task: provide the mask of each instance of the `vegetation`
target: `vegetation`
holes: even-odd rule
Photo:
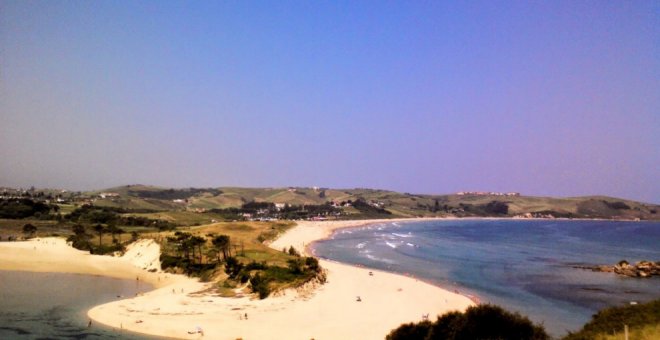
[[[630,339],[639,340],[655,340],[660,339],[660,322],[655,324],[645,325],[640,327],[640,326],[629,328],[628,334]],[[618,340],[625,339],[624,331],[621,331],[610,334],[605,334],[599,335],[594,338],[596,340]]]
[[[232,294],[232,289],[246,289],[262,298],[269,296],[274,291],[297,286],[314,279],[323,280],[324,276],[322,269],[315,258],[301,256],[299,252],[292,248],[286,252],[280,252],[269,248],[260,241],[263,235],[275,230],[284,230],[294,223],[270,222],[240,222],[236,223],[220,223],[195,229],[191,232],[177,231],[168,235],[162,249],[161,266],[164,270],[177,273],[184,273],[217,282],[218,291],[224,294]]]
[[[257,202],[251,201],[241,205],[240,208],[229,208],[221,209],[217,208],[208,210],[208,213],[216,214],[226,221],[231,221],[252,219],[267,220],[273,219],[292,220],[303,220],[318,217],[335,217],[341,215],[341,210],[328,203],[316,205],[312,204],[294,205],[285,204],[284,207],[278,208],[273,202]]]
[[[100,207],[89,205],[85,205],[74,210],[65,217],[66,220],[79,223],[100,224],[113,225],[150,227],[160,230],[172,230],[177,226],[172,223],[167,221],[150,219],[145,217],[141,217],[128,215],[121,215],[127,211],[120,208]]]
[[[383,208],[371,205],[363,198],[359,198],[352,203],[352,205],[356,210],[360,212],[360,214],[367,218],[390,218],[392,214],[391,212]]]
[[[59,208],[56,206],[50,205],[43,202],[33,200],[29,198],[14,198],[10,199],[0,199],[0,218],[15,219],[21,219],[31,217],[42,218],[49,219],[51,210],[56,212]]]
[[[371,218],[439,216],[472,217],[502,216],[624,219],[659,220],[658,205],[601,196],[566,198],[534,197],[485,193],[464,193],[452,195],[423,195],[361,188],[342,190],[323,188],[202,188],[170,189],[139,185],[129,185],[96,192],[71,192],[52,190],[28,190],[4,188],[0,193],[0,218],[45,220],[62,218],[73,213],[71,222],[92,224],[108,222],[79,221],[75,218],[81,208],[92,205],[100,216],[86,216],[82,219],[97,220],[109,211],[101,211],[97,208],[107,208],[125,218],[130,216],[165,221],[180,226],[209,224],[218,221],[262,220],[276,219],[295,220],[301,219],[326,218],[360,219]],[[145,227],[144,220],[137,219],[133,221],[126,220],[116,225],[139,225]]]
[[[390,340],[400,340],[469,339],[550,339],[541,325],[534,325],[528,318],[516,313],[509,312],[497,306],[489,305],[480,305],[466,309],[465,313],[453,312],[442,315],[434,322],[426,321],[404,324],[390,332],[385,339]],[[660,339],[660,298],[648,303],[603,309],[593,316],[592,320],[583,326],[581,330],[567,335],[561,340],[609,340],[622,339],[624,325],[628,325],[630,339]]]
[[[574,333],[570,333],[562,340],[574,340],[603,339],[610,335],[623,332],[624,325],[627,325],[631,331],[644,332],[648,335],[656,334],[648,339],[658,339],[660,334],[660,330],[657,325],[660,325],[660,298],[647,303],[620,307],[614,307],[603,309],[593,316],[591,321],[584,325],[580,331]]]
[[[533,324],[528,318],[516,313],[512,313],[493,305],[480,305],[468,308],[464,313],[458,312],[451,312],[439,317],[435,322],[426,321],[405,324],[392,331],[386,336],[386,340],[427,340],[444,339],[451,340],[468,339],[472,340],[491,339],[543,340],[550,339],[543,326]]]
[[[37,227],[29,223],[28,223],[23,226],[22,230],[26,238],[33,238],[37,231]]]
[[[508,213],[508,206],[506,203],[497,201],[492,201],[484,206],[483,205],[483,210],[487,213],[485,214],[500,215],[507,215]]]
[[[213,195],[218,195],[222,194],[222,191],[218,189],[214,189],[210,188],[206,189],[188,188],[190,189],[181,189],[177,190],[173,189],[153,190],[129,190],[128,193],[129,195],[138,197],[143,198],[147,198],[163,200],[175,200],[180,199],[184,200],[197,195],[207,193]]]
[[[620,201],[610,202],[603,200],[603,204],[604,203],[609,207],[613,209],[622,210],[626,210],[631,209],[630,206],[629,206],[623,202]]]
[[[89,234],[84,226],[79,224],[77,224],[72,227],[73,234],[67,238],[67,242],[71,242],[72,246],[77,249],[91,251],[92,247],[90,240],[93,236]]]

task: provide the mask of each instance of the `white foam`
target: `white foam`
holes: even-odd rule
[[[398,248],[396,247],[398,246],[394,244],[389,242],[385,242],[387,245],[394,249]]]
[[[408,238],[413,237],[413,235],[409,234],[403,234],[393,233],[391,234],[399,237]]]
[[[368,242],[362,242],[358,244],[357,243],[356,248],[361,249],[365,247],[367,243]]]
[[[368,258],[374,261],[385,262],[385,263],[394,264],[395,262],[391,260],[383,258],[379,258],[369,254],[367,254],[367,258]]]

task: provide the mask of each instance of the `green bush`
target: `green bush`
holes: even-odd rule
[[[42,219],[49,216],[49,212],[55,207],[44,203],[25,198],[20,199],[0,199],[0,218],[15,219],[20,219],[35,216]]]
[[[319,272],[321,269],[321,268],[318,261],[319,260],[314,257],[306,257],[305,260],[305,265],[311,270],[315,272]]]
[[[270,287],[269,289],[268,282],[269,280],[263,278],[257,272],[249,281],[253,292],[258,293],[260,299],[264,299],[269,296],[270,292]]]
[[[225,267],[225,271],[228,276],[232,279],[236,278],[240,274],[244,267],[244,265],[238,261],[235,257],[228,257],[226,260]]]

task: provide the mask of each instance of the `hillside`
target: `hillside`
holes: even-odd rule
[[[234,187],[173,189],[139,185],[131,185],[84,193],[88,197],[98,206],[116,207],[143,213],[158,213],[178,211],[199,213],[217,209],[239,208],[249,202],[266,202],[296,206],[334,204],[342,213],[342,218],[389,217],[510,217],[583,218],[660,220],[660,205],[602,196],[594,196],[563,198],[542,197],[476,193],[441,195],[421,195],[373,189],[284,188],[240,188]],[[368,213],[364,210],[356,209],[355,201],[362,201],[375,208],[381,208],[392,214],[387,215],[374,211]],[[101,198],[100,193],[115,194],[109,197]]]

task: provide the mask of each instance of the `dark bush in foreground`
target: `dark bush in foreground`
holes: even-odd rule
[[[457,340],[501,339],[532,340],[541,340],[550,339],[542,326],[533,324],[528,318],[517,313],[512,313],[493,305],[481,305],[468,308],[465,313],[451,312],[439,317],[435,322],[424,321],[417,324],[413,323],[405,324],[394,330],[387,335],[386,340],[434,340],[438,339]]]

